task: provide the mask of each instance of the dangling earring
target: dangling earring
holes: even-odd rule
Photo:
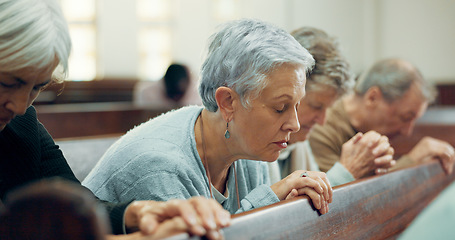
[[[226,129],[224,136],[227,140],[228,139],[230,138],[230,133],[228,129],[228,123],[230,122],[227,122]]]

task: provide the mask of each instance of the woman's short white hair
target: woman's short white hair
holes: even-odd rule
[[[61,80],[54,77],[63,78],[66,74],[68,70],[68,59],[71,49],[71,41],[66,21],[62,13],[60,6],[56,0],[0,0],[0,72],[11,72],[26,69],[32,69],[35,71],[48,71],[53,69],[57,63],[60,64],[61,74],[54,74],[53,80]]]
[[[239,95],[244,106],[248,107],[251,100],[257,97],[267,85],[267,76],[277,67],[283,64],[290,64],[302,66],[307,74],[314,67],[314,60],[307,50],[300,45],[290,34],[279,28],[268,23],[257,20],[249,19],[242,19],[229,22],[223,25],[220,31],[211,36],[206,59],[202,66],[199,90],[204,106],[210,111],[215,112],[218,108],[215,97],[215,93],[218,88],[223,86],[231,88]]]

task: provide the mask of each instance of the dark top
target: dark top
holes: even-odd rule
[[[54,177],[60,177],[80,184],[70,168],[61,151],[43,125],[37,119],[35,107],[29,107],[24,115],[15,117],[0,133],[0,198],[4,200],[7,193],[17,188],[37,180]],[[105,207],[109,214],[112,230],[114,234],[118,234],[123,233],[123,214],[129,202],[125,203],[111,203],[99,200]]]

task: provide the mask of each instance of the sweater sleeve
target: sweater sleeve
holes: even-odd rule
[[[332,187],[333,187],[347,183],[355,180],[355,179],[352,175],[341,163],[338,162],[334,164],[334,166],[328,171],[327,172],[327,177]]]
[[[245,198],[241,200],[241,208],[236,211],[236,214],[239,213],[251,210],[257,208],[267,206],[280,201],[279,199],[269,186],[264,184],[257,187],[250,192]]]
[[[109,216],[112,232],[114,234],[125,234],[126,232],[124,218],[125,211],[128,206],[132,201],[119,203],[113,203],[101,200],[100,199],[100,203],[103,204],[107,211]]]
[[[247,169],[247,171],[244,171],[245,175],[243,181],[250,183],[250,189],[245,189],[241,190],[246,192],[240,203],[241,207],[234,213],[239,213],[251,210],[257,208],[267,206],[271,204],[276,203],[280,201],[276,194],[273,191],[270,186],[270,179],[268,171],[268,167],[267,163],[249,160],[243,160],[242,164],[243,163],[247,163],[244,165],[240,165]]]
[[[40,138],[41,148],[41,171],[44,178],[50,177],[57,176],[67,179],[71,181],[80,183],[75,176],[63,155],[58,145],[56,145],[52,138],[42,124],[38,122],[38,133]]]

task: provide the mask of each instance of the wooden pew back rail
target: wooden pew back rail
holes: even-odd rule
[[[123,102],[107,102],[105,103],[91,103],[69,104],[46,105],[36,106],[38,119],[46,128],[53,138],[65,138],[78,137],[93,136],[109,134],[123,134],[134,127],[171,109],[158,109],[143,107],[138,107],[131,103]]]
[[[305,197],[300,197],[296,199],[282,202],[233,216],[233,224],[229,227],[224,229],[225,239],[395,239],[421,211],[431,201],[448,185],[455,179],[455,173],[448,176],[444,173],[438,161],[397,171],[381,176],[376,176],[360,180],[334,188],[333,202],[329,206],[329,213],[320,216]],[[175,236],[170,239],[188,239],[187,235],[183,234]],[[196,236],[190,239],[198,239]]]

